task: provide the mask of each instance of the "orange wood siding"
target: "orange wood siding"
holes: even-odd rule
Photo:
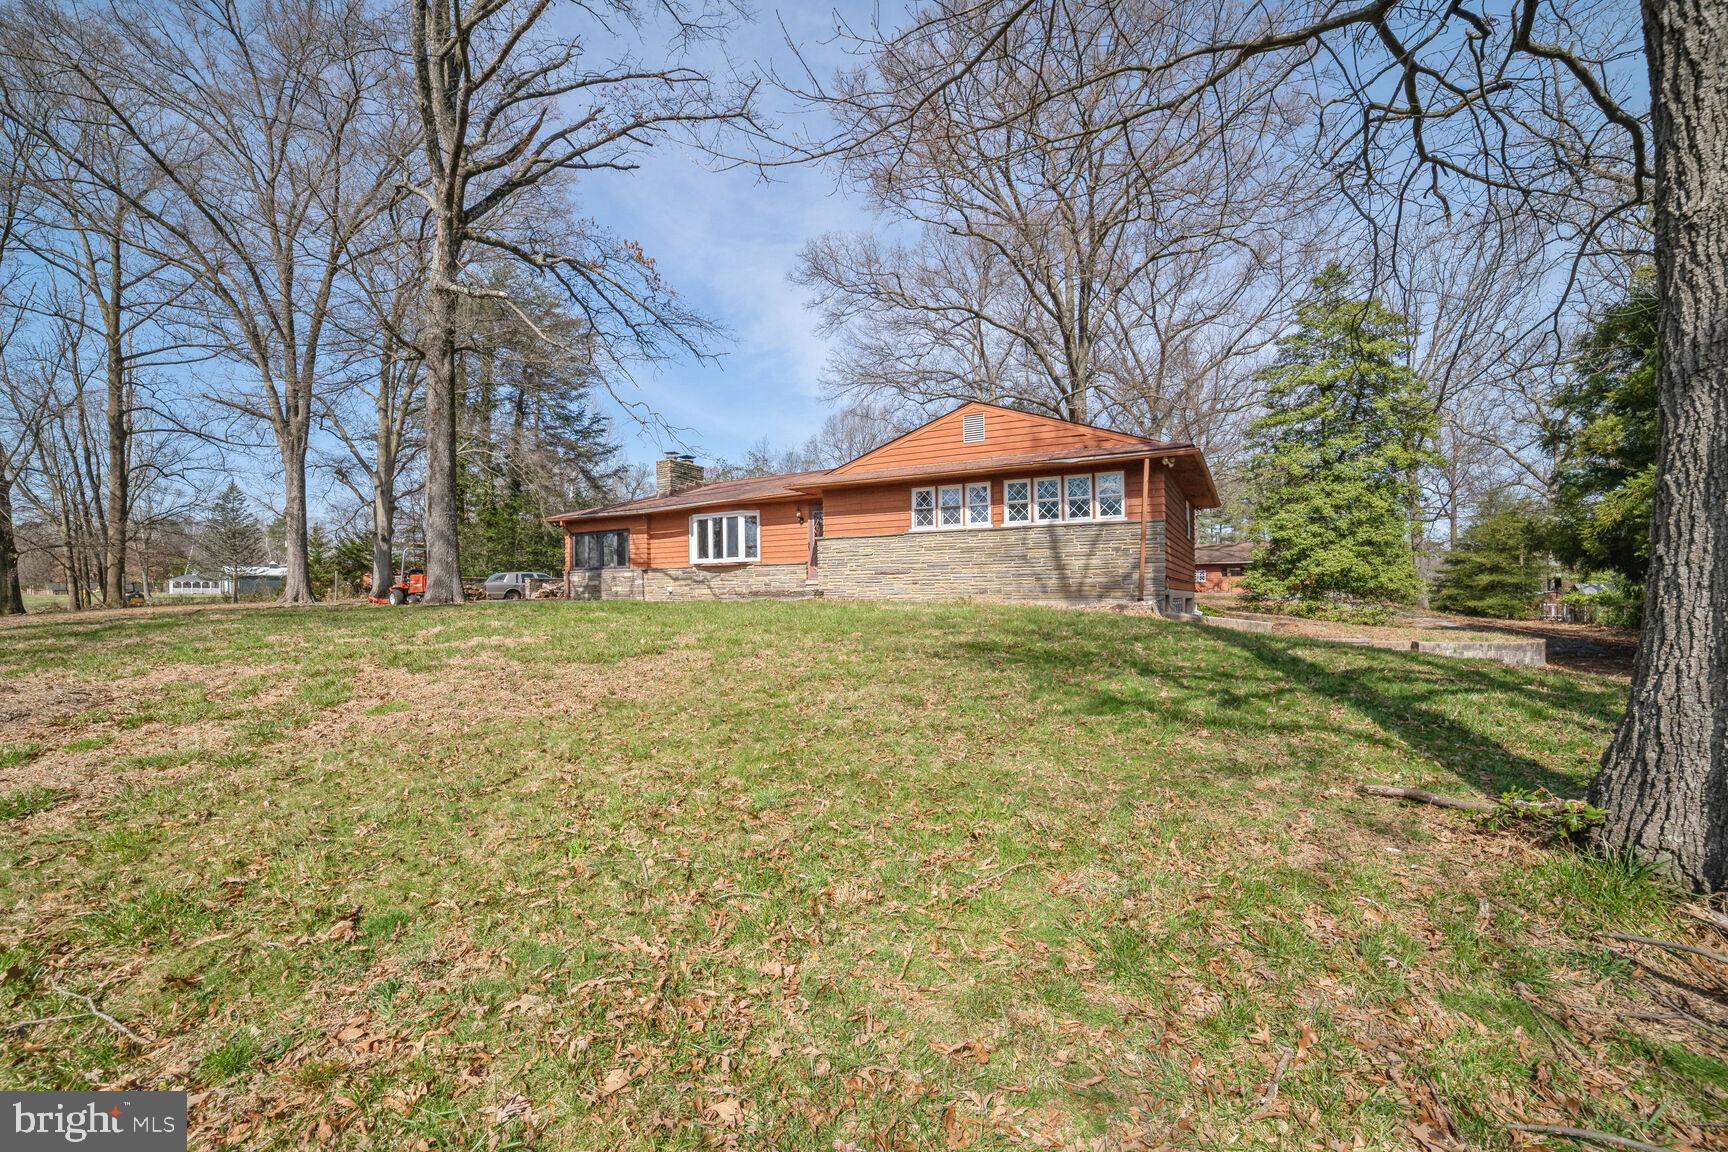
[[[988,405],[969,403],[834,470],[833,475],[951,462],[963,465],[965,461],[1037,451],[1139,446],[1144,442],[1120,433]],[[986,434],[982,442],[964,443],[963,421],[967,414],[983,414]]]
[[[807,502],[782,500],[712,508],[594,519],[567,523],[567,533],[629,529],[629,566],[637,568],[685,567],[689,565],[689,525],[692,515],[756,511],[759,516],[760,563],[805,563],[808,557],[807,527],[797,521]]]
[[[823,493],[824,536],[843,537],[902,534],[911,531],[911,492],[916,488],[990,481],[993,526],[1005,525],[1004,485],[1007,480],[1044,478],[1121,471],[1124,476],[1126,518],[1133,520],[1141,518],[1140,465],[1136,460],[1125,465],[1090,469],[1016,471],[992,476],[959,474],[927,482],[864,486],[830,489]],[[1164,491],[1155,476],[1151,491],[1150,518],[1157,519],[1163,515]]]
[[[1187,500],[1175,475],[1165,469],[1163,487],[1168,513],[1165,518],[1166,560],[1166,583],[1171,590],[1192,591],[1194,586],[1194,543],[1188,532]],[[1154,489],[1158,486],[1154,475]]]

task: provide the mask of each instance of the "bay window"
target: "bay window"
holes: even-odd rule
[[[735,563],[759,560],[759,515],[754,512],[727,512],[692,516],[690,522],[690,550],[692,563]]]

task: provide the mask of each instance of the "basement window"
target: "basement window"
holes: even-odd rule
[[[976,443],[985,441],[985,418],[983,413],[968,413],[963,418],[963,443]]]
[[[729,512],[694,516],[690,520],[690,557],[693,564],[739,563],[759,560],[759,515],[755,512]]]

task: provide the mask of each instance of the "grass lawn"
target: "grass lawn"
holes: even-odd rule
[[[1709,962],[1593,940],[1605,928],[1719,947],[1644,873],[1447,812],[1355,797],[1358,780],[1492,794],[1513,786],[1580,795],[1622,704],[1625,685],[1601,678],[1198,628],[1144,617],[1035,608],[772,603],[665,605],[534,602],[444,609],[314,608],[62,616],[0,631],[0,1088],[184,1087],[192,1091],[194,1147],[452,1149],[1080,1147],[1535,1148],[1510,1122],[1569,1124],[1675,1145],[1710,1146],[1728,1115],[1727,1032],[1707,1026]],[[142,1043],[88,1013],[85,994]]]

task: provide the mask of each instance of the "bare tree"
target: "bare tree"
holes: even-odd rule
[[[1728,595],[1728,349],[1719,332],[1728,292],[1728,8],[1695,0],[1645,0],[1639,12],[1600,0],[1518,0],[1496,13],[1461,0],[1309,0],[1287,4],[1229,3],[1203,13],[1189,45],[1172,54],[1147,54],[1126,67],[1132,74],[1185,77],[1185,82],[1127,115],[1152,116],[1202,103],[1256,62],[1272,60],[1294,80],[1310,79],[1328,102],[1314,152],[1395,244],[1404,206],[1425,200],[1446,210],[1469,204],[1491,218],[1553,227],[1578,253],[1568,289],[1601,257],[1625,259],[1653,239],[1660,318],[1658,388],[1661,430],[1645,624],[1626,717],[1605,754],[1590,797],[1609,812],[1601,844],[1653,862],[1696,889],[1728,888],[1728,622],[1719,610]],[[895,42],[977,25],[985,31],[922,70],[917,87],[932,101],[964,80],[989,45],[1046,8],[1035,0],[986,0],[987,19],[968,6],[963,19],[941,5],[922,11]],[[1081,85],[1112,83],[1115,70],[1078,79]]]
[[[12,258],[19,246],[24,219],[23,206],[28,158],[28,138],[10,127],[0,133],[0,615],[21,614],[25,611],[18,568],[19,554],[13,510],[13,491],[27,460],[34,451],[40,411],[28,403],[20,404],[10,378],[11,350],[21,328],[27,307],[28,283]]]
[[[559,209],[576,175],[631,168],[639,151],[672,133],[725,123],[745,114],[748,92],[719,92],[708,76],[679,62],[681,46],[724,29],[719,12],[687,9],[681,1],[595,0],[570,6],[563,29],[550,29],[550,0],[409,0],[409,42],[419,114],[421,162],[412,187],[426,204],[433,223],[429,281],[421,337],[425,357],[427,602],[446,603],[462,599],[456,490],[459,301],[464,297],[510,300],[468,274],[478,254],[518,262],[557,283],[583,313],[594,347],[602,356],[657,355],[668,346],[699,354],[709,327],[674,298],[641,248],[592,226],[573,226]],[[611,38],[621,28],[637,28],[657,13],[674,25],[674,42],[661,59],[597,58],[586,38]]]
[[[384,30],[359,0],[302,0],[286,5],[123,4],[93,22],[46,0],[26,0],[0,21],[10,57],[1,94],[7,114],[27,126],[41,147],[74,168],[83,184],[115,197],[135,216],[140,230],[125,237],[145,256],[177,266],[197,289],[182,300],[182,322],[223,355],[247,364],[258,380],[250,393],[213,392],[210,401],[270,428],[284,469],[287,569],[282,603],[315,600],[307,573],[306,465],[319,364],[334,292],[352,237],[387,205],[400,176],[395,157],[373,145],[373,121],[388,118],[386,73],[390,60]],[[145,171],[119,177],[84,152],[62,109],[89,108],[111,121],[140,158]]]
[[[1285,300],[1286,253],[1301,244],[1307,185],[1285,178],[1310,107],[1302,90],[1279,91],[1271,67],[1245,67],[1203,110],[1139,117],[1135,110],[1166,97],[1176,79],[1127,68],[1136,59],[1179,50],[1185,31],[1169,6],[1053,3],[1005,24],[990,6],[952,4],[909,35],[865,42],[866,64],[804,94],[840,121],[840,135],[808,151],[831,159],[888,222],[915,230],[909,244],[827,237],[805,248],[796,279],[815,289],[826,327],[846,337],[829,383],[835,391],[863,397],[892,392],[925,407],[978,396],[1081,421],[1108,422],[1155,432],[1177,425],[1202,435],[1242,413],[1250,396],[1248,362],[1274,335]],[[935,89],[924,81],[959,53],[968,66]]]
[[[347,279],[351,298],[337,316],[349,362],[347,386],[328,389],[318,400],[321,421],[341,445],[331,471],[370,512],[373,551],[372,588],[385,589],[394,572],[394,543],[399,501],[411,494],[402,489],[404,476],[420,454],[418,427],[423,372],[417,332],[422,310],[428,251],[426,216],[417,200],[405,199],[396,204],[359,239],[362,249],[354,254]]]
[[[187,288],[170,261],[137,253],[135,216],[128,199],[84,180],[85,165],[102,170],[108,183],[157,182],[161,178],[138,164],[135,152],[100,109],[84,109],[68,119],[77,126],[73,144],[79,159],[74,164],[48,150],[38,148],[30,179],[34,218],[32,253],[56,274],[71,279],[92,305],[90,337],[100,341],[104,370],[103,517],[99,520],[103,601],[110,605],[122,604],[132,519],[133,475],[141,463],[133,457],[133,432],[142,407],[137,383],[155,367],[175,362],[190,351],[154,324]]]

